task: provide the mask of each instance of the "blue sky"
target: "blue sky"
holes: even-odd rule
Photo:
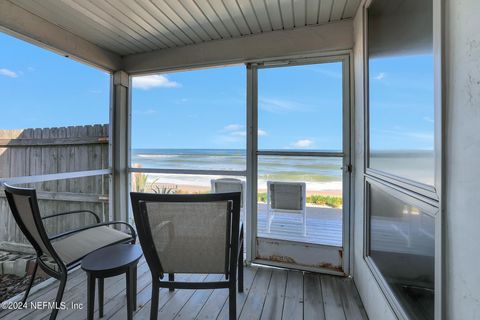
[[[234,66],[135,78],[132,102],[133,113],[132,128],[132,143],[134,147],[143,148],[158,146],[165,148],[211,148],[244,149],[246,144],[246,72],[245,65]],[[284,68],[264,69],[259,71],[259,149],[340,149],[342,140],[341,119],[342,106],[341,81],[341,63],[295,67],[291,69]]]
[[[132,101],[132,147],[137,148],[246,148],[246,70],[244,65],[216,68],[135,78]],[[64,126],[108,123],[110,78],[109,74],[0,33],[0,91],[2,116],[0,122],[0,129]],[[328,64],[259,70],[259,149],[310,149],[339,150],[342,142],[341,117],[342,98],[341,89],[341,63]],[[371,109],[372,149],[433,149],[433,57],[425,55],[375,59],[370,64]]]
[[[0,102],[1,113],[0,122],[0,129],[10,129],[40,127],[49,127],[109,123],[109,104],[110,74],[72,60],[4,34],[0,33]]]
[[[370,93],[370,150],[433,150],[434,138],[434,118],[433,59],[433,55],[409,55],[372,59],[369,65],[370,73],[369,77]]]

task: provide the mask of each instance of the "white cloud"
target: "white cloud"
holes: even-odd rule
[[[245,137],[246,135],[246,130],[242,129],[241,129],[237,131],[233,131],[229,133],[232,136],[236,136]],[[258,130],[258,136],[263,136],[267,135],[267,132],[265,130],[259,129]]]
[[[402,139],[412,139],[418,142],[421,141],[431,143],[433,143],[434,139],[434,134],[431,132],[415,132],[403,130],[399,131],[400,130],[389,130],[385,129],[381,130],[376,130],[374,129],[372,130],[384,136],[389,136],[393,138]]]
[[[19,75],[15,72],[5,68],[0,68],[0,75],[1,75],[12,78],[17,78],[18,76]]]
[[[263,110],[275,113],[297,110],[301,109],[301,106],[297,103],[292,101],[279,99],[260,98],[259,101],[259,107]]]
[[[144,90],[148,90],[154,88],[160,87],[165,88],[177,88],[181,86],[181,84],[177,82],[169,80],[166,76],[162,75],[151,75],[147,76],[141,76],[133,78],[133,87]]]
[[[376,77],[375,75],[375,79],[378,80],[383,80],[385,78],[385,74],[384,72],[380,72]]]
[[[293,147],[298,148],[307,148],[312,146],[314,142],[314,141],[310,139],[301,139],[299,140],[298,140],[293,143],[292,144]]]
[[[230,124],[224,127],[225,132],[226,131],[237,131],[242,129],[243,127],[242,125],[238,124]]]
[[[218,137],[218,141],[222,143],[229,143],[245,141],[245,138],[247,134],[246,129],[244,125],[236,124],[229,124],[219,131],[221,133]],[[260,129],[258,129],[258,136],[263,136],[267,135],[267,131]]]
[[[434,119],[433,119],[429,117],[425,117],[423,118],[426,122],[433,123],[434,123]]]
[[[258,136],[263,136],[267,135],[267,132],[265,130],[259,129],[258,130]]]

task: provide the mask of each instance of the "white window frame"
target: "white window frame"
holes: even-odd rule
[[[433,40],[434,72],[434,148],[435,170],[433,186],[421,183],[387,173],[382,171],[369,168],[369,114],[368,31],[368,7],[376,0],[366,0],[361,9],[363,14],[363,50],[364,92],[364,165],[363,171],[364,181],[364,231],[363,256],[369,268],[395,314],[398,318],[404,320],[408,319],[402,307],[373,261],[368,255],[369,231],[369,222],[368,183],[374,183],[388,193],[389,188],[393,188],[406,202],[421,201],[430,204],[435,210],[429,210],[428,214],[435,218],[435,296],[434,300],[435,308],[434,313],[435,319],[445,319],[445,294],[444,285],[445,281],[444,252],[444,205],[442,200],[445,196],[444,184],[445,160],[445,151],[443,147],[445,139],[445,135],[443,122],[445,111],[445,94],[443,88],[445,81],[445,69],[444,13],[445,7],[444,0],[433,0]]]

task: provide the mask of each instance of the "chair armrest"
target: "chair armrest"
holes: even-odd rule
[[[79,213],[88,213],[94,216],[95,219],[97,224],[101,221],[98,215],[94,212],[90,210],[76,210],[72,211],[63,212],[55,214],[54,214],[42,217],[42,220],[62,216]]]
[[[113,221],[111,222],[107,222],[99,223],[80,228],[66,232],[56,235],[52,237],[49,237],[49,240],[54,240],[67,236],[71,234],[78,233],[78,232],[90,229],[101,226],[116,225],[126,225],[130,230],[130,234],[133,240],[133,242],[136,242],[136,233],[133,227],[129,224],[125,222],[117,221]]]

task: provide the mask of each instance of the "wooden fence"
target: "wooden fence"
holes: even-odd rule
[[[103,169],[108,168],[108,125],[83,126],[13,130],[0,130],[0,178],[40,175],[68,172]],[[103,220],[108,220],[108,199],[109,175],[48,181],[20,186],[37,188],[40,211],[45,215],[72,210],[89,209],[100,215]],[[0,242],[19,243],[28,243],[16,225],[6,200],[4,192],[0,189]],[[51,219],[45,224],[48,232],[55,233],[91,222],[86,214],[74,217]]]

